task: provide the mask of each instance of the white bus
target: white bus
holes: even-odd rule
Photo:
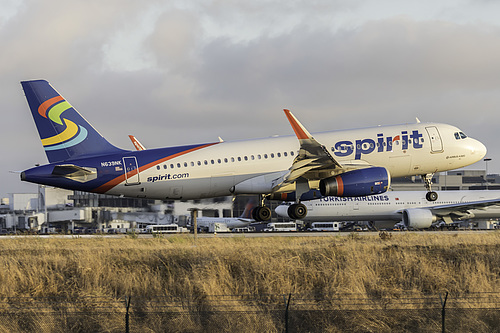
[[[188,232],[187,228],[181,227],[180,227],[176,224],[170,224],[166,225],[148,225],[146,228],[146,232],[155,234],[160,233],[179,233]]]
[[[342,226],[342,222],[313,222],[311,225],[310,231],[339,231]]]
[[[280,232],[297,231],[297,224],[293,222],[285,222],[281,223],[268,223],[266,229],[265,227],[264,231],[271,232]]]

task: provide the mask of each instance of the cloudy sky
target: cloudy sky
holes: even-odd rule
[[[412,122],[418,117],[422,121],[449,122],[488,146],[489,172],[500,173],[500,16],[500,2],[491,0],[459,1],[337,0],[235,1],[227,0],[183,1],[93,0],[78,1],[34,0],[0,0],[0,109],[2,115],[0,173],[0,197],[15,192],[36,192],[36,186],[20,182],[18,174],[12,173],[47,161],[20,86],[20,80],[45,78],[110,141],[121,148],[133,149],[127,134],[135,134],[146,147],[155,147],[217,141],[218,135],[227,140],[294,134],[281,109],[290,108],[310,132]],[[479,162],[471,168],[485,169],[484,162]]]

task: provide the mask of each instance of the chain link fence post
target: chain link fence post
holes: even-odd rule
[[[444,302],[441,296],[441,294],[439,294],[440,299],[442,307],[441,313],[442,319],[442,333],[445,333],[445,309],[448,296],[448,292],[447,291],[445,295]]]
[[[131,296],[125,296],[126,313],[125,318],[125,332],[128,333],[130,332],[129,317],[129,312],[131,300]]]
[[[289,307],[291,299],[292,294],[290,293],[288,296],[288,300],[286,300],[285,318],[285,333],[288,333],[289,331]]]

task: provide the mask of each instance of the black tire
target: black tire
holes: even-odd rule
[[[252,212],[252,216],[255,220],[260,222],[269,220],[271,217],[271,211],[268,207],[264,206],[257,206]]]
[[[298,219],[299,220],[304,218],[307,214],[307,210],[306,206],[300,203],[298,204],[292,204],[288,209],[288,214],[290,218],[294,220]]]
[[[430,201],[436,201],[438,198],[438,194],[436,192],[432,191],[431,192],[427,192],[426,197],[427,200]]]

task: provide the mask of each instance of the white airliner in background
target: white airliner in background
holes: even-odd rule
[[[235,228],[241,228],[248,227],[252,223],[257,221],[252,218],[252,212],[256,205],[253,201],[249,201],[245,207],[245,209],[242,214],[238,217],[197,217],[197,227],[209,228],[211,224],[217,223],[225,225],[229,229],[231,230]]]
[[[282,193],[295,192],[296,202],[293,207],[295,217],[302,218],[308,213],[301,201],[303,194],[319,188],[323,196],[358,197],[383,193],[389,188],[391,177],[422,175],[425,181],[429,200],[437,200],[436,193],[431,191],[429,176],[437,172],[460,168],[481,160],[486,155],[486,148],[482,143],[465,135],[460,129],[450,125],[435,123],[417,123],[318,133],[312,136],[287,109],[285,113],[296,135],[230,142],[226,141],[154,149],[126,150],[115,147],[102,136],[44,79],[21,82],[49,162],[24,171],[20,177],[24,181],[74,190],[138,198],[186,200],[243,194],[257,194],[274,199]],[[254,208],[253,217],[260,221],[269,219],[271,213],[268,207],[262,205]],[[334,121],[333,117],[313,121]]]
[[[458,220],[496,218],[500,217],[500,191],[492,190],[476,190],[471,191],[440,191],[437,201],[429,202],[426,198],[426,192],[418,191],[389,191],[385,193],[366,197],[352,198],[326,197],[319,199],[304,202],[309,213],[301,220],[314,222],[339,221],[372,221],[378,227],[383,227],[392,226],[396,223],[402,221],[407,228],[421,229],[431,227],[432,223],[440,222],[451,223]],[[288,217],[289,204],[282,204],[276,208],[276,213],[281,216]]]

